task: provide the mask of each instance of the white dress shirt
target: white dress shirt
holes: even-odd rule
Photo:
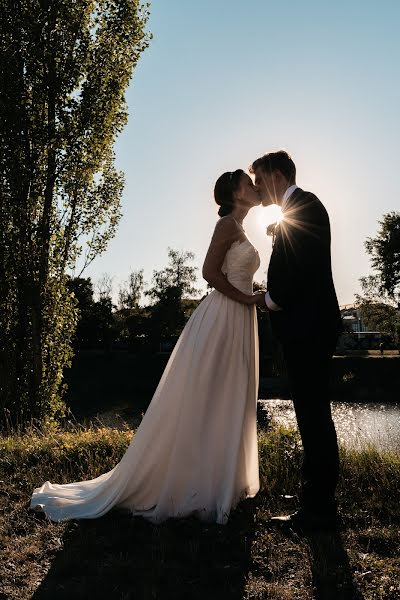
[[[271,297],[269,292],[267,291],[265,295],[265,303],[269,310],[277,311],[284,310],[276,303],[275,303]],[[282,200],[282,211],[284,211],[285,205],[288,199],[292,194],[298,187],[295,183],[288,188],[287,189],[284,194]]]

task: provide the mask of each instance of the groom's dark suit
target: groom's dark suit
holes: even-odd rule
[[[284,220],[276,228],[274,245],[268,271],[268,290],[271,298],[282,310],[269,312],[273,331],[282,345],[293,400],[304,450],[302,506],[315,512],[328,512],[335,507],[334,493],[337,482],[339,465],[336,432],[332,421],[328,390],[331,360],[341,326],[341,318],[332,278],[330,246],[330,227],[328,213],[315,195],[297,188],[287,200],[283,208]]]

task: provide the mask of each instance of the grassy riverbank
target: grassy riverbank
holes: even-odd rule
[[[43,516],[26,511],[31,491],[46,479],[60,483],[94,477],[112,468],[120,458],[131,438],[131,432],[101,427],[80,428],[76,426],[67,431],[0,438],[0,598],[6,600],[84,598],[124,599],[181,598],[212,599],[267,598],[287,600],[337,599],[393,600],[400,596],[400,457],[367,449],[362,452],[342,451],[342,471],[338,497],[345,526],[340,534],[315,534],[300,538],[269,529],[268,520],[271,515],[292,509],[292,502],[281,498],[281,494],[291,494],[297,489],[301,452],[297,434],[282,429],[270,428],[259,434],[261,490],[255,499],[245,501],[233,512],[227,526],[205,525],[193,519],[170,521],[156,527],[143,520],[112,512],[99,520],[60,524],[49,523]]]

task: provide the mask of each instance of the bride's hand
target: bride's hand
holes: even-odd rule
[[[249,297],[249,304],[252,305],[256,304],[258,306],[262,308],[265,307],[265,294],[266,292],[262,290],[257,290],[253,295]]]

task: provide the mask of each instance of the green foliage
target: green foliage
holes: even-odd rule
[[[185,306],[184,300],[189,296],[198,292],[194,285],[196,281],[196,268],[186,263],[194,259],[194,254],[190,252],[180,251],[168,248],[169,263],[165,269],[153,272],[153,286],[144,293],[153,300],[150,310],[151,339],[156,340],[172,338],[179,335],[190,313],[194,310],[194,306]]]
[[[298,433],[283,427],[273,426],[259,432],[259,451],[260,473],[260,481],[263,488],[267,490],[269,494],[290,493],[296,493],[299,486],[302,456],[300,437]]]
[[[85,347],[94,347],[100,345],[104,347],[108,347],[113,335],[113,315],[112,311],[113,307],[111,298],[104,295],[100,297],[98,301],[94,301],[93,294],[93,286],[90,278],[72,278],[68,280],[68,287],[73,294],[77,301],[78,317],[78,322],[74,338],[76,350]]]
[[[194,255],[192,252],[178,251],[168,247],[168,253],[169,263],[165,269],[153,272],[153,286],[145,293],[154,301],[161,301],[164,297],[171,294],[170,289],[176,289],[175,295],[181,299],[197,293],[199,291],[192,286],[196,281],[196,273],[197,267],[192,267],[186,263],[194,259]]]
[[[377,273],[360,279],[362,294],[356,294],[356,304],[360,308],[363,320],[370,331],[379,331],[389,335],[398,341],[400,337],[400,314],[399,310],[400,292],[400,212],[392,212],[383,215],[383,219],[379,221],[380,227],[375,238],[368,238],[365,243],[366,249],[371,258],[372,267]]]
[[[144,279],[144,271],[142,268],[141,270],[133,271],[129,274],[128,281],[119,288],[119,309],[133,309],[138,308],[142,292],[145,284]]]
[[[384,303],[372,303],[364,302],[361,306],[362,319],[369,331],[377,331],[389,335],[395,339],[400,329],[400,324],[398,311],[394,307]]]
[[[86,428],[75,426],[64,431],[45,431],[41,434],[34,430],[29,431],[29,435],[15,435],[1,438],[0,447],[1,447],[0,472],[6,476],[28,469],[32,477],[35,472],[37,477],[54,477],[56,472],[60,480],[67,482],[70,477],[75,480],[96,477],[107,469],[111,470],[121,458],[132,437],[132,433],[128,431],[124,432],[106,428]]]
[[[169,250],[170,262],[164,270],[155,273],[156,286],[143,293],[153,296],[153,303],[149,306],[141,306],[140,303],[145,285],[143,269],[132,271],[124,284],[120,286],[118,308],[112,305],[111,297],[112,287],[110,277],[105,273],[96,286],[99,298],[96,303],[93,298],[94,292],[91,280],[77,277],[68,279],[68,287],[76,299],[79,317],[75,339],[77,349],[100,346],[109,348],[112,341],[116,339],[127,344],[130,351],[136,351],[151,347],[159,349],[160,342],[165,339],[171,341],[179,335],[189,317],[198,305],[199,301],[184,296],[197,291],[193,286],[196,279],[195,268],[187,264],[187,260],[193,260],[194,256],[192,253]]]
[[[0,0],[0,51],[1,55],[0,128],[0,304],[0,422],[4,414],[14,422],[54,420],[63,414],[62,389],[63,370],[71,360],[70,342],[77,319],[76,300],[67,287],[66,268],[73,268],[80,256],[84,268],[105,248],[115,232],[120,216],[123,176],[114,166],[113,143],[128,119],[124,93],[136,64],[149,39],[144,30],[148,15],[147,6],[135,0],[60,0],[54,3],[47,0]]]
[[[372,268],[378,273],[377,278],[380,293],[386,293],[393,298],[400,283],[400,212],[392,212],[383,215],[383,219],[379,222],[380,228],[375,238],[368,238],[365,243],[366,250],[371,257]]]
[[[92,282],[90,278],[72,277],[68,279],[68,288],[73,294],[77,301],[79,310],[80,318],[87,312],[90,310],[94,302],[93,294],[94,294],[93,286]]]
[[[389,335],[394,339],[398,339],[400,332],[400,314],[398,309],[393,301],[386,291],[381,288],[379,276],[374,276],[362,277],[360,281],[362,289],[362,295],[356,294],[356,304],[360,310],[362,319],[369,331],[377,331]]]
[[[170,341],[181,333],[187,319],[199,303],[188,296],[197,292],[193,285],[196,280],[196,268],[187,263],[194,259],[194,254],[190,252],[179,251],[169,248],[168,252],[169,262],[165,269],[153,273],[152,286],[145,291],[144,272],[140,270],[133,271],[129,274],[128,281],[119,288],[119,307],[114,316],[119,339],[127,341],[131,350],[137,350],[144,345],[150,346],[159,349],[159,343],[166,338]],[[143,307],[139,304],[144,290],[144,296],[151,298],[151,305]]]

